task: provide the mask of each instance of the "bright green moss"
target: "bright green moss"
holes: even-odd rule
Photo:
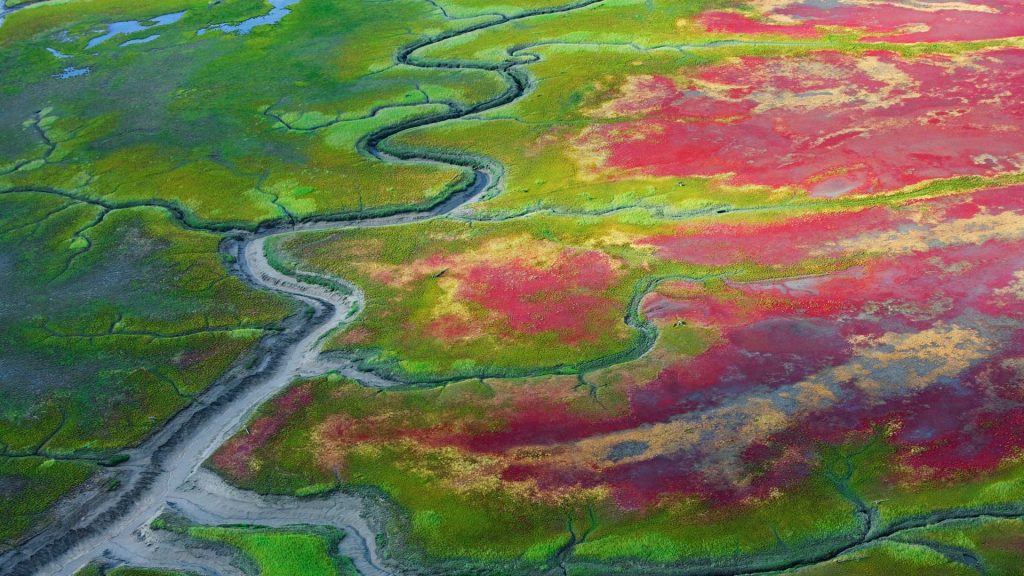
[[[272,529],[205,526],[194,526],[188,529],[188,535],[196,539],[227,544],[236,548],[253,560],[259,568],[259,573],[264,576],[347,576],[356,574],[350,560],[337,558],[335,550],[343,534],[336,531],[291,531],[284,529]]]

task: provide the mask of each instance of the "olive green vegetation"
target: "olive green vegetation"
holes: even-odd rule
[[[3,511],[3,520],[0,524],[0,552],[6,550],[12,542],[33,527],[49,523],[52,519],[50,507],[59,497],[87,480],[95,470],[95,465],[85,462],[56,460],[39,457],[0,457],[0,507]]]
[[[742,0],[697,0],[686,2],[674,2],[667,0],[605,0],[600,3],[573,12],[571,17],[566,18],[558,14],[541,15],[513,26],[488,29],[470,33],[450,42],[434,46],[421,54],[425,58],[464,60],[500,60],[508,56],[508,47],[526,47],[536,44],[570,44],[633,45],[638,52],[664,45],[687,46],[722,38],[721,34],[708,33],[690,19],[706,10],[744,6]],[[602,67],[576,66],[597,69]]]
[[[885,539],[854,549],[826,562],[788,572],[798,576],[830,576],[834,575],[881,576],[896,574],[953,575],[982,573],[997,576],[1011,576],[1019,574],[1024,560],[1024,521],[1018,518],[1004,520],[990,515],[962,520],[951,520],[929,527],[906,531],[890,539]]]
[[[595,153],[574,149],[573,142],[588,126],[629,119],[595,117],[592,107],[615,95],[628,76],[638,74],[660,74],[672,77],[728,57],[750,53],[791,54],[821,48],[821,42],[787,43],[783,46],[751,45],[720,46],[712,50],[690,48],[722,37],[707,33],[687,19],[706,9],[739,6],[739,1],[670,2],[609,1],[574,12],[571,18],[548,16],[532,18],[519,26],[489,28],[433,47],[422,53],[422,58],[447,58],[476,60],[539,59],[527,67],[533,76],[541,79],[524,97],[507,106],[462,119],[408,131],[395,138],[395,145],[461,150],[494,158],[503,163],[505,180],[503,193],[472,208],[478,218],[505,217],[538,210],[597,213],[630,207],[645,207],[658,214],[678,215],[724,208],[747,208],[753,205],[776,206],[800,197],[795,190],[735,189],[709,178],[655,178],[632,174],[588,174],[580,163]],[[580,61],[599,61],[601,66],[580,66]]]
[[[19,511],[0,533],[0,541],[11,543],[47,517],[41,512],[62,493],[83,482],[96,463],[109,460],[119,450],[138,443],[189,403],[264,335],[276,330],[280,321],[293,312],[293,305],[281,297],[255,291],[225,270],[218,248],[220,239],[217,234],[184,230],[162,208],[139,208],[112,210],[51,194],[25,192],[0,195],[0,326],[0,396],[0,457],[8,456],[0,481],[8,486],[1,496]],[[46,461],[46,456],[79,461]],[[5,471],[17,462],[18,474]]]
[[[384,163],[361,151],[355,143],[378,127],[438,111],[449,101],[473,102],[488,99],[506,88],[496,75],[480,71],[436,71],[392,66],[396,46],[454,26],[425,1],[409,0],[385,3],[368,10],[360,3],[303,0],[277,25],[256,28],[247,36],[213,30],[197,36],[197,30],[262,14],[268,7],[257,1],[212,3],[182,0],[139,3],[92,0],[70,9],[45,5],[13,13],[0,31],[0,45],[6,51],[0,74],[6,79],[0,97],[0,187],[45,187],[114,205],[153,201],[180,208],[190,223],[215,227],[252,227],[261,222],[318,216],[384,212],[435,202],[465,177],[463,171],[434,164]],[[181,21],[131,35],[118,36],[87,50],[84,46],[115,19],[145,19],[178,10],[187,10]],[[161,38],[143,45],[119,47],[124,40],[148,36],[156,30]],[[69,66],[90,69],[89,74],[65,79],[53,77]],[[55,47],[69,57],[62,60],[45,51]]]
[[[887,443],[876,441],[852,450],[858,454],[851,462],[854,471],[850,483],[851,490],[875,509],[880,526],[901,526],[895,534],[852,550],[827,563],[795,572],[801,576],[824,574],[966,574],[982,572],[996,576],[1019,574],[1024,557],[1024,512],[1020,502],[1021,485],[1024,481],[1024,467],[1018,462],[1010,462],[992,472],[967,480],[949,481],[945,479],[919,483],[912,488],[896,485],[888,479],[894,460],[894,451]]]
[[[611,562],[632,559],[655,565],[692,562],[724,565],[743,560],[739,556],[776,555],[783,556],[786,547],[811,550],[816,544],[834,539],[841,541],[857,530],[858,526],[853,505],[840,495],[820,469],[811,479],[789,490],[779,497],[732,507],[719,507],[709,502],[685,502],[665,506],[648,514],[630,514],[612,515],[609,521],[597,527],[587,539],[574,548],[574,558],[580,562],[593,561]]]
[[[1,196],[5,208],[0,221],[0,261],[5,279],[0,309],[4,371],[0,386],[5,398],[0,418],[0,439],[7,454],[110,455],[111,451],[136,443],[212,383],[233,361],[293,310],[283,297],[255,291],[223,269],[216,234],[183,230],[160,208],[140,208],[110,211],[53,195],[26,193]]]
[[[1011,459],[995,470],[983,474],[965,475],[952,481],[948,478],[938,478],[917,482],[911,487],[891,482],[888,477],[896,460],[892,448],[883,442],[870,445],[856,463],[856,473],[851,480],[850,486],[866,501],[875,503],[879,521],[885,524],[896,524],[906,518],[927,518],[939,510],[939,518],[965,516],[964,510],[988,511],[1001,515],[1011,513],[1024,514],[1020,496],[1024,487],[1024,463]]]

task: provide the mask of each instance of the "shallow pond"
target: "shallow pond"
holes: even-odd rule
[[[82,76],[88,74],[92,69],[88,67],[70,67],[63,68],[65,69],[54,77],[62,80]]]
[[[298,3],[301,0],[268,0],[273,8],[266,14],[243,21],[237,24],[221,24],[198,30],[199,35],[205,34],[208,30],[219,30],[228,33],[247,34],[255,28],[259,26],[276,24],[282,20],[285,16],[291,12],[287,7]]]
[[[92,48],[118,35],[127,35],[143,31],[153,27],[169,25],[180,21],[186,13],[186,11],[182,11],[154,17],[145,23],[137,21],[127,21],[115,22],[108,25],[107,32],[90,40],[86,45],[87,49]],[[121,44],[121,46],[128,45],[131,41]]]

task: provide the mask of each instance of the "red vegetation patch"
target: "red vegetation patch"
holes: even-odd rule
[[[983,213],[992,215],[1024,211],[1024,185],[978,191],[966,198],[930,199],[910,203],[907,209],[895,211],[882,207],[874,207],[852,212],[840,212],[808,215],[771,223],[681,225],[670,233],[641,239],[638,244],[655,246],[658,257],[706,266],[728,266],[745,262],[770,267],[797,265],[813,257],[835,260],[849,255],[849,248],[842,243],[858,237],[891,236],[893,230],[903,230],[908,233],[926,229],[920,218],[925,212],[942,221],[966,220]],[[724,314],[725,309],[735,305],[727,301],[670,303],[664,300],[658,300],[650,305],[649,311],[656,314],[682,306],[690,311],[695,306],[714,307]],[[826,279],[789,279],[774,289],[782,294],[815,289],[815,285]],[[863,248],[868,251],[887,250],[883,245],[865,242]],[[981,251],[990,255],[990,249]]]
[[[795,265],[807,259],[812,250],[821,250],[826,242],[858,233],[883,230],[891,227],[900,221],[900,217],[882,208],[872,208],[853,213],[821,214],[796,218],[777,223],[759,224],[717,224],[701,226],[682,225],[670,234],[645,238],[639,242],[657,247],[657,254],[663,258],[710,266],[724,266],[745,262],[753,262],[764,265],[777,266]],[[841,256],[836,250],[833,256]]]
[[[351,345],[362,343],[370,339],[372,332],[364,326],[358,326],[347,331],[339,338],[339,342],[344,344]]]
[[[475,450],[502,451],[518,445],[555,445],[685,417],[701,423],[710,452],[697,445],[593,470],[516,464],[505,472],[505,479],[533,478],[545,489],[609,484],[621,506],[635,509],[655,504],[668,492],[699,494],[722,505],[765,495],[807,477],[819,442],[842,442],[854,434],[867,435],[875,426],[901,422],[903,431],[892,438],[917,478],[990,470],[1024,447],[1024,434],[1017,433],[1021,375],[1007,360],[1024,353],[1024,337],[1010,336],[1024,310],[1018,297],[992,305],[994,295],[1006,290],[1024,269],[1024,240],[990,240],[986,243],[945,246],[935,239],[933,247],[899,256],[876,258],[859,267],[817,277],[725,285],[715,293],[696,283],[674,283],[644,301],[645,316],[661,322],[681,320],[719,330],[722,338],[703,354],[671,365],[647,385],[627,389],[628,410],[615,417],[591,420],[558,404],[531,397],[501,417],[507,424],[493,433],[478,435],[467,445]],[[749,243],[746,254],[774,258],[775,250],[807,236],[809,245],[917,222],[936,226],[983,214],[1024,213],[1024,188],[1014,186],[957,197],[917,202],[902,210],[871,209],[841,217],[797,218],[762,229],[762,247]],[[937,346],[950,326],[964,326],[997,344],[1002,351],[961,372],[915,382],[904,381],[908,374],[928,374],[934,367],[926,349],[893,355],[892,344],[878,345],[879,357],[872,356],[872,339],[910,337],[938,329]],[[744,408],[751,399],[767,399],[772,410],[786,413],[791,421],[780,428],[765,427],[762,435],[732,440],[735,430],[758,425]],[[834,397],[802,405],[788,387],[813,381]]]
[[[445,314],[431,321],[427,326],[425,331],[429,335],[435,338],[443,340],[456,340],[466,338],[478,332],[470,319],[465,318],[452,314]]]
[[[943,246],[960,238],[930,239],[932,247],[893,257],[875,259],[859,267],[819,277],[728,285],[716,294],[699,294],[698,283],[666,287],[679,296],[654,295],[645,301],[646,316],[663,321],[680,319],[722,331],[722,341],[700,356],[668,368],[648,386],[631,392],[633,410],[656,406],[649,413],[663,416],[673,410],[716,407],[753,390],[760,394],[809,380],[828,387],[836,400],[806,412],[792,405],[792,425],[771,438],[810,452],[816,442],[840,442],[855,433],[895,422],[901,429],[891,440],[899,446],[902,460],[918,479],[991,471],[1007,458],[1021,453],[1024,443],[1021,384],[1024,380],[1024,333],[1019,330],[1024,311],[1024,240],[993,239],[977,244]],[[878,356],[858,357],[852,342],[868,342],[883,335],[915,335],[960,325],[997,344],[999,351],[963,371],[916,383],[904,380],[936,369],[926,347],[901,355],[888,344],[878,349]],[[903,226],[929,213],[935,226],[969,218],[1024,212],[1021,186],[982,191],[969,196],[916,202],[908,209],[892,215],[891,226]],[[800,218],[764,230],[766,259],[774,259],[772,246],[799,238],[801,226],[814,226],[814,219]],[[848,226],[830,227],[829,234],[838,240],[865,228],[865,217],[850,216]],[[958,349],[938,355],[944,361],[970,351]],[[867,222],[874,224],[886,219],[872,216]],[[745,459],[763,458],[747,451]],[[633,494],[630,499],[654,497]]]
[[[610,259],[606,254],[594,251],[581,251],[565,249],[550,267],[544,268],[533,266],[522,261],[474,266],[466,273],[460,292],[461,296],[499,313],[506,319],[512,331],[529,334],[550,331],[557,332],[564,343],[573,344],[596,340],[602,323],[615,309],[616,303],[600,293],[611,287],[616,275]]]
[[[312,401],[312,389],[310,385],[306,384],[292,388],[272,401],[273,406],[277,409],[277,412],[288,416],[305,407],[309,406]]]
[[[710,32],[736,34],[779,34],[796,37],[819,37],[821,34],[813,22],[804,22],[797,24],[781,24],[757,21],[741,13],[720,11],[711,11],[703,14],[697,18],[697,22]]]
[[[925,480],[971,478],[992,470],[1024,450],[1024,219],[1024,186],[1010,186],[851,212],[800,217],[748,227],[719,225],[709,229],[680,227],[675,234],[648,240],[666,255],[685,259],[696,249],[725,254],[713,262],[797,263],[822,253],[838,259],[856,251],[859,265],[841,270],[822,267],[819,276],[747,282],[665,282],[641,303],[644,317],[667,329],[679,321],[698,328],[710,346],[700,355],[667,359],[666,348],[655,349],[636,373],[620,379],[616,370],[582,379],[556,378],[542,382],[496,382],[435,392],[346,392],[347,411],[328,416],[317,429],[318,459],[324,470],[344,469],[346,450],[363,442],[446,449],[488,455],[486,471],[449,471],[462,483],[461,474],[488,474],[509,482],[534,482],[544,496],[599,485],[624,509],[644,509],[690,494],[720,506],[744,505],[785,492],[814,474],[825,445],[870,439],[883,426],[897,456],[890,480],[910,484]],[[566,250],[538,265],[523,258],[500,264],[474,264],[450,274],[464,296],[502,313],[521,330],[540,329],[530,321],[563,310],[567,299],[606,289],[615,279],[614,261],[597,253]],[[308,393],[299,388],[273,402],[273,410],[218,453],[214,463],[238,477],[251,474],[253,451],[281,429],[283,418],[309,403]],[[593,328],[564,320],[559,329],[570,336]],[[441,317],[434,329],[458,330],[457,319]],[[596,384],[592,398],[579,391]]]
[[[977,53],[964,59],[930,55],[908,60],[890,52],[874,52],[861,57],[826,51],[807,58],[772,59],[752,57],[702,70],[689,85],[667,90],[667,79],[647,80],[655,89],[642,91],[642,104],[632,103],[629,93],[613,104],[616,111],[644,110],[645,119],[601,126],[588,130],[581,139],[585,146],[606,150],[608,169],[636,169],[657,176],[707,176],[727,174],[734,185],[798,186],[815,195],[829,196],[890,190],[927,180],[963,175],[989,175],[1020,170],[1024,155],[1024,50],[1005,49]]]
[[[269,403],[273,410],[271,414],[257,417],[242,434],[234,437],[226,443],[214,454],[212,461],[217,468],[228,473],[237,479],[249,479],[254,472],[251,466],[251,458],[254,452],[276,435],[287,423],[288,418],[312,402],[312,388],[309,383],[292,388]]]
[[[794,0],[765,13],[766,21],[759,21],[738,13],[712,11],[699,16],[698,22],[711,32],[742,34],[780,34],[797,37],[812,37],[821,35],[816,26],[835,26],[863,31],[871,35],[861,39],[870,42],[894,42],[899,43],[991,40],[1024,36],[1024,6],[1014,0],[969,0],[952,4],[945,9],[937,2],[928,10],[891,2],[879,2],[865,5],[839,1],[831,6],[804,0]]]

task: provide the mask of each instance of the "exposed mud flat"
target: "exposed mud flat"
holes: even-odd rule
[[[209,470],[201,469],[166,499],[166,510],[185,517],[196,523],[211,525],[236,524],[255,524],[272,527],[283,527],[301,524],[334,526],[344,530],[346,535],[338,550],[340,554],[352,558],[360,573],[370,576],[390,574],[382,569],[375,545],[378,528],[372,517],[365,515],[366,502],[358,496],[337,493],[327,496],[308,498],[280,496],[263,496],[231,487]],[[181,569],[189,566],[182,563],[183,549],[188,543],[173,535],[143,526],[131,534],[131,538],[121,538],[111,543],[107,555],[132,565]],[[205,551],[188,560],[204,571],[212,569],[219,573],[233,573],[239,571],[229,562],[234,558]],[[189,547],[187,556],[193,555],[194,547]]]

